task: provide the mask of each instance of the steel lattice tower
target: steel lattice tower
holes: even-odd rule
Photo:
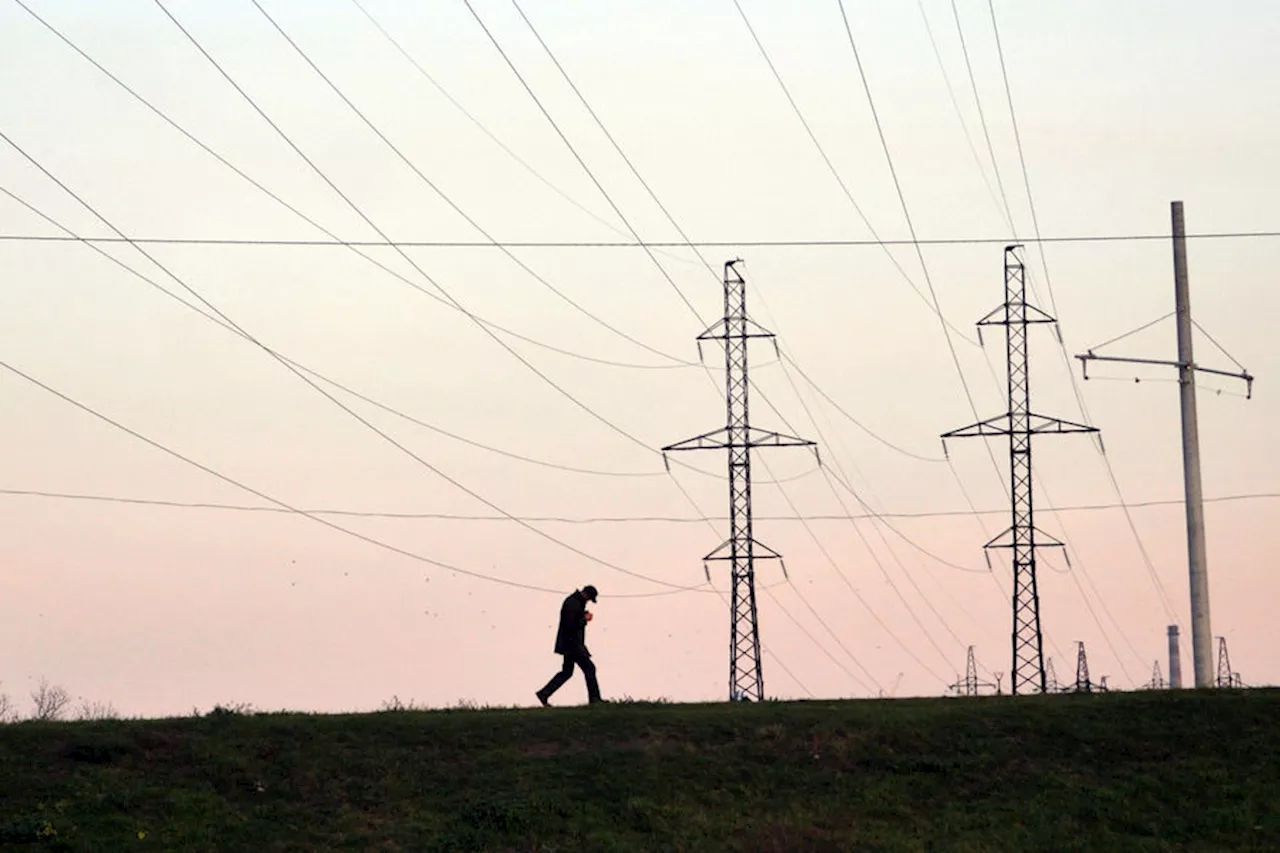
[[[1219,637],[1217,671],[1214,686],[1218,688],[1242,688],[1243,684],[1241,676],[1232,669],[1230,661],[1226,637]]]
[[[1076,680],[1074,686],[1074,692],[1081,692],[1088,693],[1094,691],[1094,685],[1090,677],[1085,645],[1083,641],[1078,641],[1077,664],[1077,669]]]
[[[978,696],[983,689],[998,692],[998,685],[979,679],[977,669],[974,646],[967,647],[966,670],[963,680],[958,678],[956,683],[949,686],[958,696]]]
[[[1035,528],[1032,470],[1032,437],[1047,433],[1097,432],[1097,428],[1036,414],[1031,410],[1028,335],[1028,325],[1057,322],[1052,316],[1027,302],[1025,268],[1018,255],[1019,244],[1004,248],[1005,303],[978,322],[979,336],[983,326],[1004,326],[1006,335],[1008,413],[941,435],[944,441],[948,438],[1006,436],[1009,440],[1011,527],[984,545],[984,549],[1003,548],[1012,551],[1013,588],[1012,601],[1013,614],[1011,692],[1046,692],[1047,685],[1043,651],[1039,596],[1036,575],[1036,549],[1040,547],[1064,547],[1063,543]]]
[[[751,484],[751,449],[758,447],[817,447],[812,441],[750,427],[748,342],[753,338],[773,339],[774,335],[748,318],[745,280],[734,267],[740,260],[726,262],[724,276],[724,317],[700,335],[697,341],[721,341],[725,357],[725,392],[727,416],[726,427],[662,448],[663,452],[710,449],[727,449],[728,465],[730,535],[728,540],[705,557],[704,561],[727,561],[731,564],[730,653],[729,686],[730,700],[761,701],[764,697],[755,585],[755,560],[760,559],[782,559],[778,553],[756,541],[753,534]]]

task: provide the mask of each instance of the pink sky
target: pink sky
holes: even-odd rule
[[[602,365],[504,337],[526,366],[466,318],[342,247],[157,245],[149,253],[265,346],[440,429],[531,459],[602,473],[572,473],[478,449],[334,391],[363,424],[258,350],[77,243],[0,240],[0,360],[155,441],[295,508],[445,515],[439,519],[323,516],[355,533],[432,560],[548,591],[512,588],[444,569],[288,513],[114,503],[1,493],[0,690],[21,701],[41,677],[131,715],[173,714],[238,701],[266,709],[374,709],[393,695],[428,704],[524,704],[559,664],[551,649],[560,597],[588,582],[602,591],[588,635],[606,695],[712,701],[726,695],[727,611],[699,563],[725,536],[724,458],[707,452],[666,474],[656,447],[723,425],[719,352],[707,349],[709,373],[670,360],[696,358],[694,336],[721,315],[720,285],[686,248],[656,255],[693,312],[637,248],[520,248],[513,254],[580,307],[574,308],[496,249],[417,248],[411,260],[475,315],[562,350],[647,368]],[[877,246],[710,248],[709,264],[744,257],[752,312],[823,391],[903,455],[852,424],[759,346],[753,377],[790,426],[756,396],[753,423],[819,439],[829,476],[844,478],[886,522],[838,517],[864,509],[799,450],[761,453],[756,487],[757,537],[786,556],[789,581],[772,564],[759,567],[766,692],[777,697],[939,694],[961,669],[970,643],[988,670],[1008,672],[1008,568],[987,571],[980,547],[1007,517],[928,516],[970,509],[1004,511],[1008,498],[979,442],[953,442],[947,468],[937,434],[974,421],[937,320]],[[1280,12],[1266,2],[1239,2],[1211,15],[1194,3],[1081,3],[1057,10],[996,5],[1040,227],[1045,236],[1165,234],[1170,199],[1184,199],[1191,233],[1276,231],[1277,127],[1265,110]],[[870,234],[813,148],[731,3],[615,2],[570,12],[531,0],[523,8],[671,213],[696,241],[865,240]],[[366,6],[456,100],[596,221],[516,164],[409,65],[348,0],[263,5],[428,178],[500,241],[616,241],[624,227],[461,4],[412,10],[372,0]],[[1098,367],[1081,389],[1126,501],[1162,503],[1131,510],[1149,568],[1125,517],[1115,491],[1097,448],[1084,436],[1043,439],[1035,448],[1044,529],[1069,541],[1071,568],[1050,552],[1040,574],[1047,651],[1062,678],[1073,674],[1075,641],[1087,642],[1092,672],[1126,689],[1146,682],[1172,620],[1183,624],[1185,679],[1191,671],[1176,388],[1163,371]],[[312,239],[322,236],[167,127],[15,5],[0,8],[0,130],[131,237]],[[961,2],[965,34],[1015,228],[1004,219],[948,2],[924,3],[975,151],[971,151],[915,4],[847,4],[917,233],[924,238],[1028,236],[1031,221],[985,2]],[[399,240],[484,240],[406,167],[303,64],[251,4],[165,4],[382,231]],[[156,7],[45,1],[31,7],[201,140],[345,240],[377,237],[222,80]],[[1231,381],[1207,379],[1199,400],[1206,497],[1214,499],[1280,493],[1274,331],[1278,238],[1192,240],[1191,295],[1196,319],[1260,380],[1250,402]],[[0,371],[2,490],[264,507],[263,501],[140,442],[10,373]],[[742,3],[835,167],[882,238],[908,235],[836,7],[798,11],[789,3]],[[1078,421],[1067,358],[1172,310],[1171,250],[1162,241],[1051,244],[1045,251],[1065,347],[1043,328],[1033,332],[1034,409]],[[1247,684],[1280,680],[1269,615],[1280,588],[1269,557],[1280,545],[1273,498],[1213,500],[1206,508],[1213,623]],[[679,239],[556,73],[508,2],[474,4],[636,231],[649,240]],[[929,246],[924,253],[944,316],[964,333],[1002,299],[1001,244]],[[82,236],[111,232],[2,141],[0,185]],[[953,338],[980,417],[1003,413],[1003,342],[991,333],[985,350]],[[54,235],[57,229],[0,193],[0,235]],[[1117,346],[1116,353],[1174,358],[1169,320]],[[190,294],[128,245],[104,244],[106,252],[192,302]],[[434,286],[385,246],[369,254],[425,290]],[[1039,252],[1027,251],[1038,300],[1050,308]],[[924,279],[912,248],[893,255],[919,286]],[[1203,336],[1196,355],[1207,366],[1231,365]],[[529,525],[505,520],[441,474]],[[585,698],[578,679],[556,701]]]

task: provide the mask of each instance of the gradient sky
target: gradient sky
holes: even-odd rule
[[[427,704],[526,704],[559,663],[551,651],[559,596],[588,582],[602,590],[589,637],[606,695],[712,701],[726,695],[727,613],[699,561],[725,537],[723,456],[686,454],[668,477],[656,448],[724,424],[718,352],[697,369],[694,337],[721,314],[721,285],[687,248],[655,255],[676,289],[640,248],[514,248],[512,258],[493,248],[411,248],[411,260],[472,314],[560,350],[632,366],[595,363],[498,333],[522,362],[466,317],[343,247],[165,245],[101,248],[180,298],[197,303],[156,261],[264,345],[369,397],[470,441],[592,473],[566,472],[476,448],[330,388],[334,397],[402,446],[398,449],[263,353],[80,243],[0,240],[0,360],[184,456],[296,508],[441,515],[437,518],[324,517],[354,533],[468,571],[549,590],[518,589],[428,564],[297,515],[0,494],[0,689],[21,701],[41,677],[130,715],[179,714],[221,703],[322,711],[375,708],[393,695]],[[826,473],[802,450],[758,454],[757,537],[786,556],[789,581],[768,562],[758,568],[767,694],[780,697],[941,694],[973,644],[986,670],[1008,673],[1008,565],[987,569],[980,545],[1007,523],[1004,445],[954,441],[945,464],[937,434],[975,421],[938,319],[879,246],[725,247],[705,251],[712,267],[743,257],[752,310],[809,378],[867,429],[854,425],[763,344],[753,350],[756,423],[820,440]],[[1279,230],[1275,51],[1280,7],[1264,0],[998,3],[996,8],[1040,229],[1045,236],[1167,234],[1170,200],[1183,199],[1190,233]],[[869,240],[871,233],[809,140],[731,0],[525,1],[522,8],[663,204],[694,241]],[[349,0],[260,0],[277,23],[455,206],[498,241],[628,241],[628,231],[461,2],[360,1],[436,82],[427,81]],[[1191,672],[1177,393],[1169,370],[1098,366],[1080,389],[1127,502],[1136,534],[1118,501],[1103,458],[1088,437],[1047,438],[1035,444],[1041,527],[1069,542],[1072,564],[1048,552],[1039,574],[1047,653],[1065,679],[1084,640],[1093,672],[1126,689],[1147,682],[1171,622],[1183,624],[1185,677]],[[0,130],[121,231],[134,238],[326,238],[181,136],[12,2],[0,2]],[[949,1],[845,3],[917,234],[923,239],[1030,237],[1032,225],[986,0],[956,3],[1013,225],[1006,220]],[[485,237],[390,151],[293,51],[251,1],[164,5],[380,231],[399,241],[485,241]],[[154,2],[22,0],[93,58],[223,157],[345,241],[378,237],[246,104]],[[1192,240],[1190,266],[1194,317],[1260,380],[1251,402],[1233,381],[1203,377],[1199,407],[1207,498],[1280,493],[1275,325],[1280,238]],[[269,503],[138,441],[8,371],[0,371],[0,489],[263,507]],[[909,237],[836,3],[742,2],[742,7],[853,198],[882,239]],[[1037,301],[1060,317],[1064,346],[1044,327],[1033,330],[1033,408],[1080,421],[1067,358],[1173,310],[1169,241],[1053,243],[1026,253]],[[1213,625],[1247,684],[1280,681],[1271,607],[1280,593],[1276,500],[1256,497],[1206,505]],[[680,238],[591,120],[508,0],[473,0],[473,6],[634,229],[647,241]],[[925,247],[926,266],[980,418],[1005,412],[1003,340],[974,345],[973,323],[1002,301],[1001,243]],[[112,232],[9,145],[0,142],[0,186],[83,237]],[[1116,354],[1174,358],[1174,325],[1169,319],[1109,349]],[[0,235],[53,235],[58,229],[0,193]],[[436,291],[407,260],[385,246],[366,253],[424,290]],[[926,279],[910,245],[891,255],[921,291]],[[472,123],[442,89],[538,173],[536,178]],[[1229,369],[1230,360],[1199,335],[1198,361]],[[867,511],[925,516],[848,520]],[[585,699],[578,680],[557,701]]]

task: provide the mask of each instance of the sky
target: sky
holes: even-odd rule
[[[1039,579],[1046,654],[1065,681],[1084,641],[1093,678],[1132,690],[1164,670],[1166,626],[1181,625],[1184,678],[1190,681],[1190,631],[1177,390],[1170,368],[1095,364],[1084,382],[1074,356],[1173,311],[1169,202],[1183,200],[1191,235],[1275,232],[1280,136],[1273,100],[1280,7],[1263,1],[995,4],[1011,111],[988,0],[847,0],[841,3],[487,0],[414,4],[384,0],[237,0],[228,3],[0,1],[0,498],[0,689],[23,706],[41,678],[133,717],[181,714],[222,704],[327,712],[376,709],[394,697],[426,706],[527,704],[560,663],[551,650],[560,598],[588,582],[601,589],[588,637],[606,696],[712,702],[727,696],[728,577],[700,560],[728,535],[724,456],[682,453],[667,472],[660,447],[724,425],[722,355],[694,338],[723,314],[722,264],[741,257],[752,317],[779,337],[752,345],[752,424],[818,441],[822,465],[803,449],[755,453],[755,536],[787,559],[756,567],[766,695],[777,698],[941,695],[973,646],[984,677],[1008,681],[1010,612],[1007,557],[984,558],[981,545],[1008,525],[1007,445],[938,435],[1006,410],[1004,339],[973,324],[1003,301],[1003,245],[1042,234],[1024,250],[1033,301],[1061,323],[1032,329],[1032,409],[1101,428],[1105,455],[1087,435],[1035,441],[1037,523],[1070,553],[1041,552]],[[1201,375],[1199,408],[1213,626],[1248,685],[1280,682],[1280,658],[1271,637],[1280,459],[1274,448],[1278,237],[1192,237],[1189,260],[1197,362],[1259,377],[1251,400],[1238,380]],[[1098,352],[1168,360],[1177,356],[1169,317]],[[585,701],[580,679],[553,701]]]

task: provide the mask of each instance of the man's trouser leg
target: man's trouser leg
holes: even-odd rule
[[[563,665],[561,671],[554,676],[537,694],[546,700],[570,679],[574,671],[574,659],[566,654],[563,658]]]
[[[600,692],[597,680],[596,671],[596,667],[589,657],[583,656],[576,658],[576,663],[582,670],[587,684],[588,696],[589,702],[593,703],[601,700]]]

